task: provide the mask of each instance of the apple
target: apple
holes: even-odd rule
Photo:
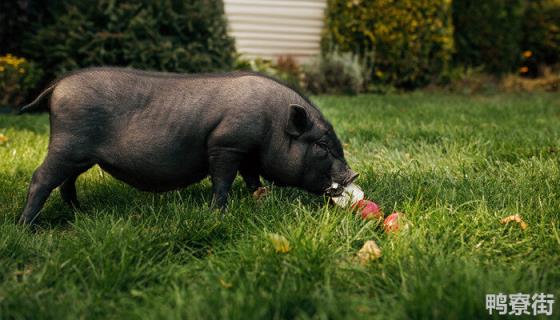
[[[397,212],[393,212],[393,213],[386,217],[384,221],[384,229],[386,233],[390,233],[398,231],[399,227],[399,213]]]
[[[383,213],[379,206],[379,205],[372,201],[368,200],[360,200],[354,204],[354,208],[360,210],[361,215],[362,219],[366,220],[375,219],[379,219],[379,220],[383,219]]]

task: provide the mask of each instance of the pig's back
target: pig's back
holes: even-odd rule
[[[100,166],[116,177],[142,190],[168,190],[200,180],[207,175],[208,168],[207,139],[212,130],[225,119],[235,118],[239,121],[250,121],[264,129],[264,123],[270,111],[263,107],[273,92],[281,86],[269,79],[250,74],[232,74],[193,76],[145,72],[126,69],[94,68],[75,73],[61,80],[55,88],[51,100],[52,145],[67,146],[69,137],[80,145],[84,154],[96,159]]]

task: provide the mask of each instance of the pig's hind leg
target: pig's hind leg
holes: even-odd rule
[[[82,162],[77,162],[69,159],[69,158],[50,150],[44,161],[34,173],[32,177],[27,196],[27,201],[18,223],[21,224],[32,224],[52,191],[66,180],[78,175],[88,169],[93,164]]]
[[[67,178],[60,187],[60,193],[62,198],[65,203],[74,208],[79,208],[80,206],[77,197],[76,189],[75,184],[77,179],[80,174],[88,170],[90,166],[84,167],[81,171]]]

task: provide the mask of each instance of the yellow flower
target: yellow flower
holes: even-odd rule
[[[16,57],[11,54],[7,54],[4,56],[0,57],[0,63],[7,65],[10,65],[16,67],[16,68],[22,64],[26,63],[26,59],[24,58],[20,58]]]
[[[228,289],[232,287],[233,286],[232,284],[225,281],[224,279],[220,278],[219,281],[220,284],[223,288]]]
[[[283,236],[278,234],[269,234],[269,238],[277,254],[278,253],[285,253],[289,252],[291,248],[290,247],[289,241]]]
[[[524,58],[528,58],[532,56],[534,54],[529,50],[525,51],[522,54]]]

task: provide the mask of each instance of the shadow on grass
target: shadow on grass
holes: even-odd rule
[[[149,219],[151,215],[164,215],[168,212],[171,216],[175,211],[190,212],[206,212],[213,215],[217,210],[211,209],[211,187],[208,179],[179,190],[160,193],[153,193],[140,191],[120,181],[111,178],[104,181],[78,181],[77,186],[78,199],[81,205],[78,209],[72,208],[62,201],[58,188],[52,192],[40,215],[36,221],[37,226],[42,229],[64,229],[76,221],[76,215],[87,215],[106,214],[118,219]],[[267,196],[272,198],[255,201],[238,177],[230,192],[230,202],[226,214],[238,216],[239,211],[262,211],[261,207],[257,202],[273,201],[267,205],[274,207],[283,207],[287,203],[302,203],[312,210],[319,210],[325,202],[323,197],[314,195],[295,188],[287,188],[268,185],[274,194]],[[24,195],[27,191],[22,191],[21,208],[24,204]],[[242,205],[248,200],[252,205],[248,207]],[[238,217],[243,219],[243,215]]]
[[[77,187],[78,199],[80,203],[80,207],[76,209],[71,207],[62,201],[58,188],[53,191],[49,198],[52,201],[47,202],[36,222],[38,226],[45,229],[53,229],[66,228],[76,220],[76,215],[89,215],[101,212],[106,212],[116,218],[123,218],[121,219],[133,218],[141,212],[150,207],[157,210],[164,207],[164,202],[177,192],[155,193],[145,192],[139,191],[123,183],[115,181],[108,181],[92,186],[92,181],[86,185],[78,183]],[[203,188],[192,186],[179,191],[181,197],[191,199],[195,203],[202,203],[207,198],[208,190],[203,190]]]
[[[377,201],[387,211],[402,210],[402,203],[419,203],[423,209],[442,202],[451,205],[459,205],[469,202],[483,200],[491,210],[502,210],[515,204],[522,203],[527,208],[536,206],[533,201],[520,202],[524,194],[538,191],[547,194],[554,192],[558,188],[537,183],[552,172],[546,170],[532,172],[530,180],[523,177],[510,176],[513,172],[507,168],[500,170],[491,166],[474,164],[463,169],[463,174],[447,172],[420,171],[412,169],[401,172],[379,174],[368,170],[364,170],[364,178],[358,181],[370,199]],[[209,207],[211,199],[211,188],[208,179],[180,190],[163,193],[151,193],[138,191],[132,187],[111,178],[78,180],[78,198],[81,204],[80,210],[74,210],[61,201],[59,191],[53,192],[37,222],[40,227],[48,229],[66,228],[68,224],[75,222],[76,214],[94,216],[98,215],[109,216],[115,219],[146,221],[153,219],[166,219],[173,217],[178,220],[190,219],[193,214],[200,214],[201,217],[215,215]],[[259,201],[253,200],[239,177],[232,187],[227,219],[238,219],[229,222],[236,223],[250,222],[256,215],[265,216],[269,219],[276,220],[284,214],[290,214],[299,203],[311,212],[320,212],[326,202],[324,197],[313,195],[298,189],[269,186],[272,194]],[[21,196],[17,195],[11,196],[20,203],[19,211],[23,205],[26,190],[22,190],[19,183],[14,183],[13,187],[21,190]],[[511,191],[511,181],[517,181],[517,188],[515,192]],[[497,175],[503,178],[499,181],[494,181],[488,177]]]

